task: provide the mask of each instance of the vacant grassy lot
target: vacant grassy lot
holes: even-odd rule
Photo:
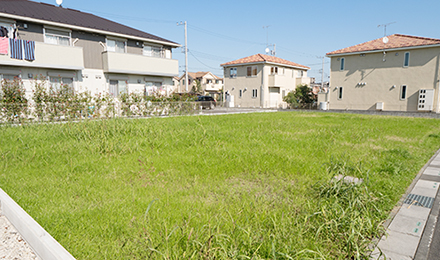
[[[418,172],[440,146],[440,120],[430,119],[362,116],[358,114],[298,113],[271,113],[194,117],[159,118],[132,120],[115,120],[13,127],[7,126],[0,127],[0,186],[78,259],[229,259],[299,259],[310,258],[341,259],[362,257],[369,241],[381,232],[380,225]],[[364,184],[355,186],[330,181],[332,175],[340,173],[364,178]]]

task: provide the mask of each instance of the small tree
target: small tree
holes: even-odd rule
[[[317,99],[317,95],[314,94],[307,84],[301,84],[296,87],[295,91],[292,91],[287,94],[283,99],[283,101],[287,102],[291,108],[305,108],[312,105],[316,103]]]
[[[196,79],[195,81],[194,79],[194,83],[195,83],[192,88],[191,91],[191,92],[199,94],[203,94],[203,92],[202,88],[201,83],[200,81]]]
[[[1,111],[5,115],[7,120],[10,122],[16,121],[21,121],[23,116],[27,113],[28,101],[25,95],[25,90],[22,82],[20,78],[16,77],[15,76],[14,80],[4,80],[1,82],[0,95],[1,93],[0,106]]]

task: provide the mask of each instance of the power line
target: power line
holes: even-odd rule
[[[228,40],[240,42],[247,43],[262,45],[266,45],[263,43],[246,40],[228,36],[214,32],[207,30],[193,25],[189,25],[187,26],[197,31],[201,32],[214,36]]]
[[[176,21],[167,20],[153,19],[149,19],[144,17],[126,16],[118,14],[115,14],[97,11],[92,10],[82,9],[84,11],[89,12],[95,14],[100,14],[118,18],[135,21],[149,22],[160,23],[176,23]]]
[[[215,68],[208,65],[199,60],[192,52],[189,52],[198,62],[207,67],[211,69],[218,69],[220,68]]]

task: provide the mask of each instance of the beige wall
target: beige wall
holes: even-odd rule
[[[72,41],[78,38],[78,40],[75,45],[76,46],[83,47],[84,53],[83,52],[84,62],[84,67],[90,69],[102,69],[103,67],[101,55],[102,51],[103,53],[103,48],[100,43],[101,42],[105,44],[105,36],[101,35],[93,34],[85,32],[73,31],[72,34]]]
[[[234,67],[226,67],[224,76],[225,78],[225,91],[228,91],[230,95],[234,96],[234,106],[247,107],[260,107],[260,100],[263,72],[262,74],[263,64],[257,65],[257,75],[252,77],[247,77],[247,66],[237,66],[237,78],[230,78],[230,68],[236,68]],[[252,97],[252,90],[257,89],[257,97],[255,98]],[[240,89],[242,92],[242,96],[240,99]]]
[[[365,53],[365,57],[359,54],[333,57],[331,57],[331,73],[329,95],[319,95],[319,102],[325,101],[329,101],[329,109],[376,110],[376,102],[384,102],[384,110],[399,111],[417,111],[418,93],[419,89],[436,89],[434,104],[436,110],[438,109],[437,105],[440,56],[440,47],[434,47],[432,48],[426,48],[386,52],[386,57],[382,52],[376,53]],[[400,101],[401,86],[407,85],[407,98]],[[410,61],[408,67],[403,67],[405,52],[410,52]],[[338,91],[337,87],[343,87],[343,98],[338,100]],[[345,58],[345,69],[340,71],[340,62],[341,58]]]
[[[131,74],[148,75],[163,75],[174,76],[178,74],[178,61],[176,60],[161,58],[152,57],[140,55],[124,53],[107,52],[103,52],[102,55],[104,71],[106,72],[119,73]]]
[[[297,81],[297,70],[289,67],[285,67],[278,65],[278,74],[274,75],[271,74],[271,68],[275,65],[267,65],[259,64],[257,77],[247,77],[247,65],[237,66],[237,78],[230,78],[230,67],[226,67],[224,71],[225,83],[225,91],[227,91],[234,96],[234,106],[249,107],[286,107],[287,103],[283,102],[283,96],[296,89]],[[279,94],[275,101],[271,103],[271,98],[270,89],[276,90]],[[257,91],[257,97],[253,99],[252,92],[255,88]],[[240,90],[243,90],[241,99],[239,96]],[[304,79],[308,79],[305,72],[305,75]],[[281,69],[284,69],[284,73],[281,73]]]
[[[51,44],[47,44],[40,42],[35,42],[35,61],[30,61],[13,59],[8,55],[0,55],[0,65],[24,66],[33,67],[51,68],[60,69],[73,69],[77,70],[83,68],[83,49],[80,47],[74,47],[55,45]]]
[[[20,39],[32,41],[44,42],[43,30],[43,26],[39,24],[30,23],[24,22],[17,21],[18,32],[19,34],[18,38]],[[26,23],[28,27],[26,30],[23,26]]]

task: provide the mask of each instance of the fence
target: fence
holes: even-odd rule
[[[153,102],[149,101],[141,102],[124,102],[112,101],[110,102],[96,102],[92,103],[78,102],[64,102],[42,103],[0,103],[0,123],[46,122],[59,121],[84,120],[97,119],[106,119],[120,117],[154,117],[163,116],[186,115],[191,115],[201,110],[200,104],[196,102]]]

